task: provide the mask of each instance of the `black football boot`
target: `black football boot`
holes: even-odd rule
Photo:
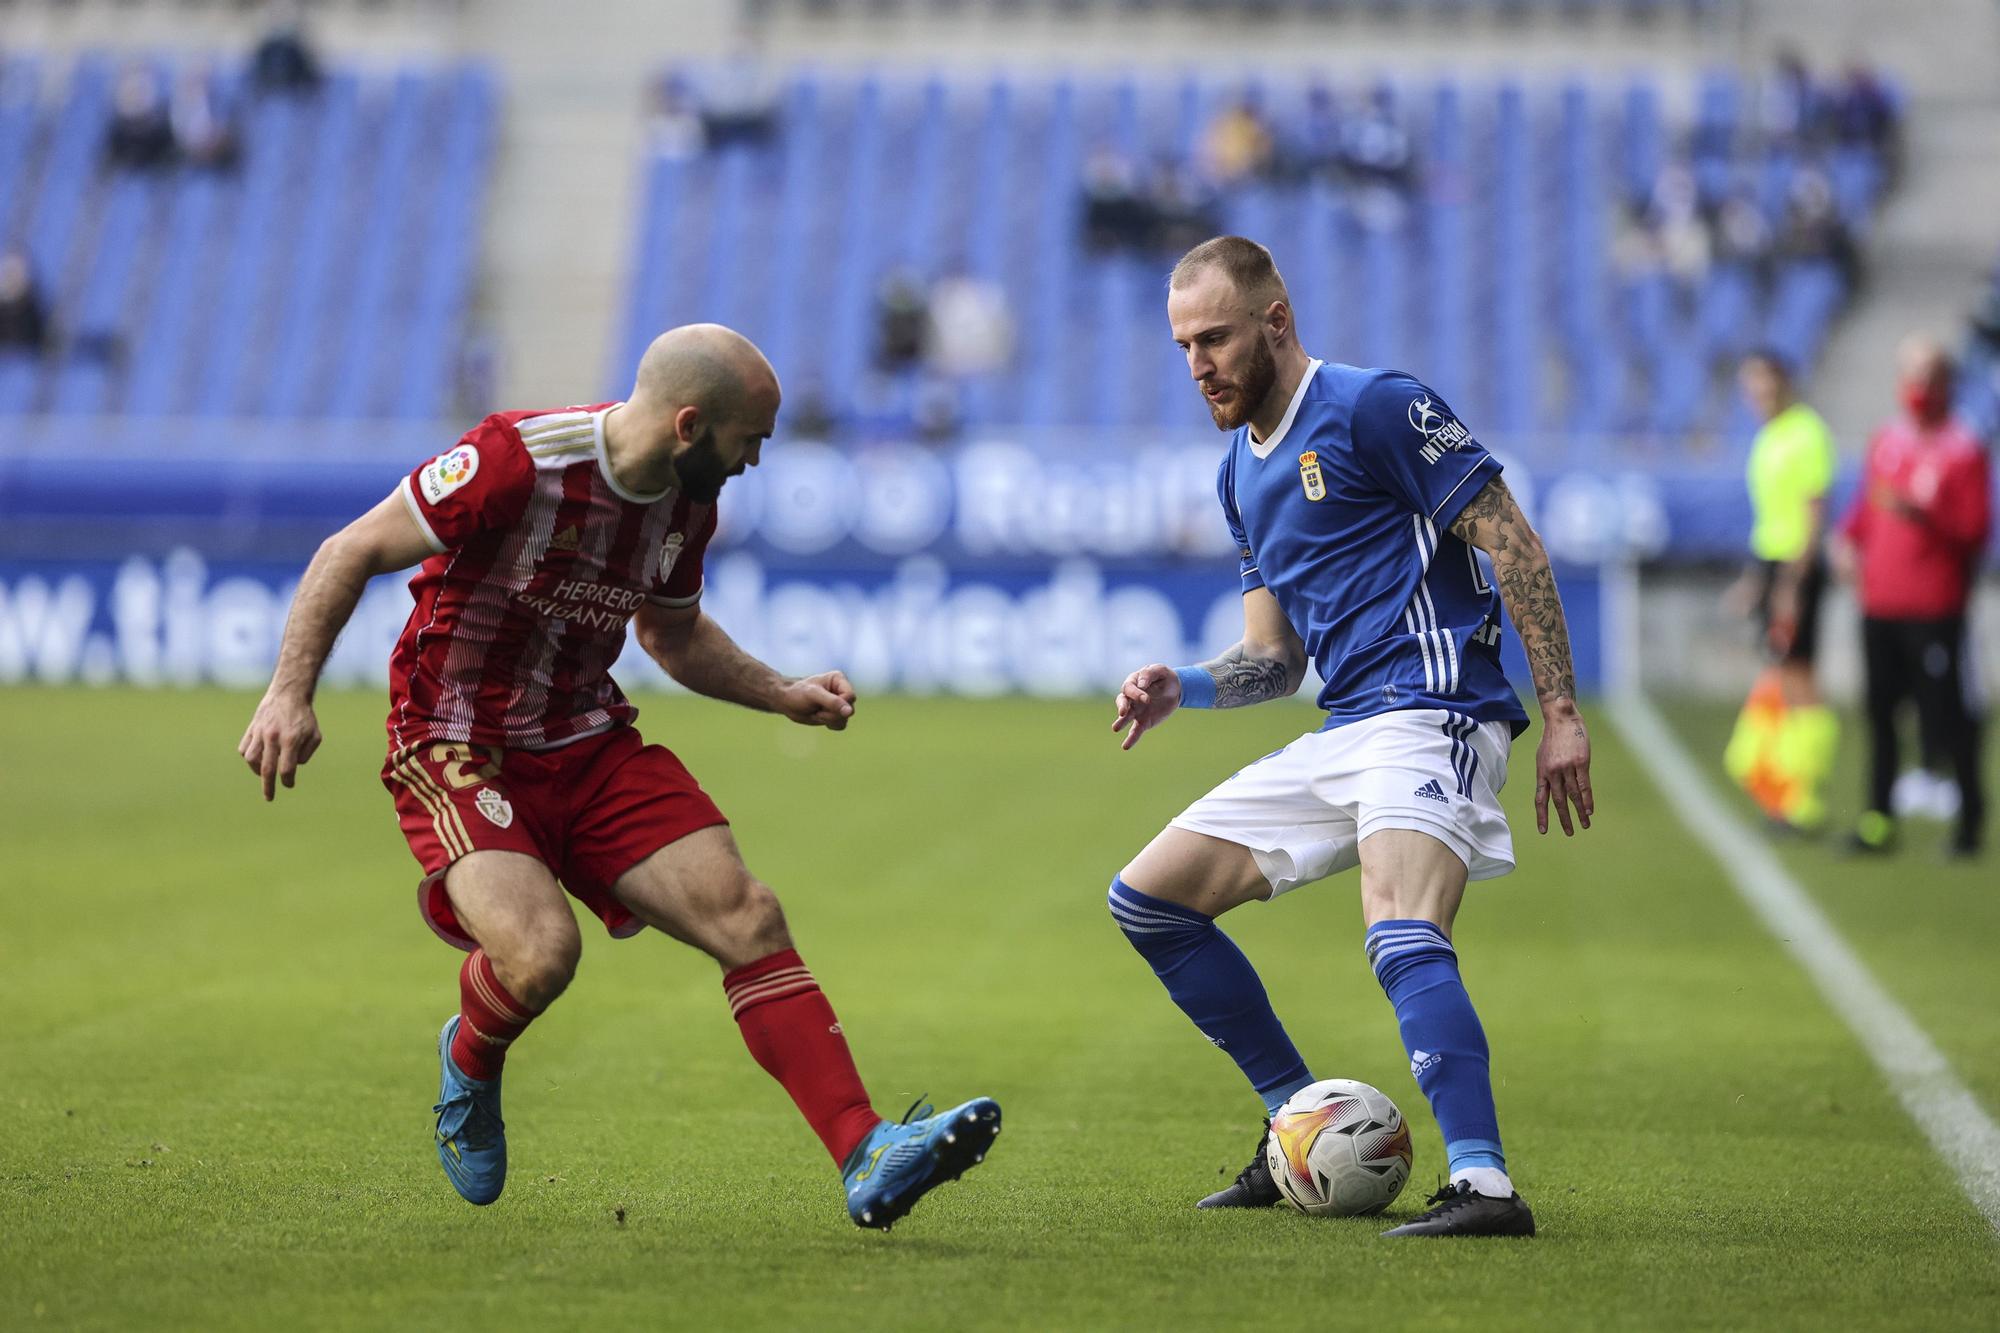
[[[1267,1119],[1252,1160],[1238,1175],[1231,1185],[1199,1201],[1197,1208],[1260,1208],[1274,1206],[1283,1199],[1266,1164],[1265,1152],[1270,1132],[1270,1124]]]
[[[1533,1236],[1536,1230],[1533,1213],[1517,1193],[1502,1199],[1475,1193],[1468,1182],[1446,1185],[1427,1201],[1430,1206],[1426,1212],[1409,1222],[1383,1233],[1387,1237],[1422,1236]]]

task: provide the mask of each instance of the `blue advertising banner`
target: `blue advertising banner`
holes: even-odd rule
[[[708,568],[707,609],[751,651],[790,672],[842,667],[865,688],[968,694],[1109,692],[1136,665],[1205,659],[1240,638],[1241,610],[1231,550],[1214,494],[1216,441],[1121,441],[1081,435],[1028,444],[990,439],[942,453],[902,443],[841,450],[808,442],[780,442],[760,468],[730,484]],[[406,425],[368,434],[324,423],[159,427],[113,422],[93,436],[59,423],[7,433],[0,443],[0,679],[256,686],[268,677],[295,579],[323,537],[375,503],[450,438]],[[1584,687],[1600,679],[1595,563],[1624,554],[1736,554],[1749,519],[1736,473],[1546,472],[1510,461],[1508,477],[1558,558]],[[330,683],[377,684],[410,605],[401,578],[382,578],[369,590],[327,668]],[[665,684],[658,670],[634,649],[618,672],[629,687]]]
[[[881,562],[923,553],[954,561],[1038,564],[1074,556],[1115,563],[1227,555],[1228,543],[1215,496],[1216,441],[1160,443],[1079,436],[1073,441],[978,441],[942,454],[918,445],[884,444],[845,450],[808,442],[774,443],[764,466],[730,483],[718,545],[771,560]],[[410,430],[357,442],[323,426],[266,430],[262,439],[224,436],[138,441],[128,438],[11,441],[0,447],[0,558],[90,558],[123,551],[165,552],[186,545],[214,558],[305,559],[324,536],[378,501],[406,474],[452,440]],[[1534,467],[1500,449],[1511,484],[1559,559],[1590,563],[1618,553],[1735,558],[1743,549],[1750,518],[1737,467],[1671,470]]]
[[[1242,614],[1232,560],[1188,560],[1148,571],[1113,567],[1086,558],[996,566],[960,564],[925,555],[874,563],[781,566],[741,551],[717,554],[709,563],[704,608],[748,650],[791,673],[841,667],[863,688],[977,696],[1013,692],[1049,695],[1108,693],[1134,668],[1155,661],[1177,664],[1208,658],[1241,638]],[[183,547],[163,556],[0,562],[0,681],[262,686],[270,674],[300,564],[211,557]],[[386,684],[386,661],[411,608],[405,577],[391,575],[372,584],[326,667],[330,685]],[[1600,678],[1598,579],[1587,567],[1560,571],[1581,683],[1588,690]],[[664,675],[634,646],[614,673],[627,688],[665,686]],[[1525,665],[1510,633],[1502,642],[1516,681],[1525,680]]]

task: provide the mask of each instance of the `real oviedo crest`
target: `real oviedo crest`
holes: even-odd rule
[[[1299,465],[1304,493],[1308,500],[1316,502],[1324,499],[1326,495],[1325,482],[1316,451],[1306,450],[1299,456]]]

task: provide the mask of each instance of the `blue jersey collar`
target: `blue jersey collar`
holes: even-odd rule
[[[1268,458],[1284,440],[1294,421],[1309,388],[1323,363],[1320,359],[1315,358],[1310,360],[1297,388],[1278,427],[1268,440],[1259,443],[1246,425],[1246,441],[1253,455],[1260,460]]]

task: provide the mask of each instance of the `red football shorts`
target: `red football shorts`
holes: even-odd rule
[[[428,924],[442,939],[467,952],[477,947],[455,919],[444,882],[446,871],[460,857],[476,850],[512,851],[536,857],[620,939],[638,932],[643,926],[611,893],[617,879],[658,849],[699,830],[728,821],[671,750],[644,743],[633,727],[620,727],[549,751],[505,750],[456,742],[426,742],[389,755],[381,778],[394,797],[402,832],[425,873],[419,887],[419,906]]]

